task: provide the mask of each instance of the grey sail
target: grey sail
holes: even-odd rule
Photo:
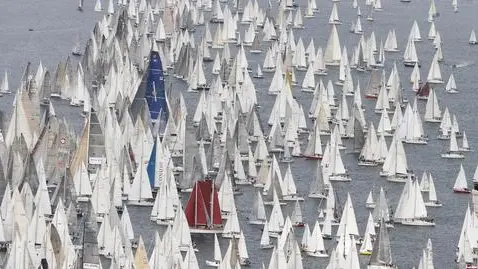
[[[365,138],[363,130],[363,127],[359,120],[356,118],[357,114],[358,113],[353,113],[355,114],[354,127],[354,131],[353,148],[353,152],[356,153],[360,153],[365,143]],[[356,110],[359,108],[355,107],[355,111]]]
[[[370,98],[371,97],[377,97],[379,93],[382,86],[381,79],[381,77],[379,71],[373,70],[372,71],[367,87],[365,91],[366,96]]]
[[[375,240],[371,257],[368,265],[384,265],[389,266],[393,265],[393,261],[392,256],[389,236],[383,218],[380,222],[380,226],[379,231]]]
[[[323,174],[321,166],[319,162],[317,162],[316,175],[315,180],[312,180],[309,189],[309,194],[312,195],[321,195],[321,194],[325,196],[327,193],[326,191],[326,187],[324,183]]]

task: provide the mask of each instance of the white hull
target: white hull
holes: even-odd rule
[[[220,263],[219,261],[212,261],[206,260],[205,262],[207,266],[212,267],[219,267]]]
[[[281,233],[279,232],[269,232],[269,236],[273,238],[279,238]]]
[[[275,246],[271,244],[267,245],[260,245],[260,248],[263,249],[271,249]]]
[[[241,236],[240,235],[239,233],[223,233],[222,236],[224,238],[232,239],[233,238],[237,239]]]
[[[303,197],[292,195],[294,196],[285,196],[281,199],[284,201],[304,201],[304,198]]]
[[[165,226],[172,225],[174,223],[174,219],[156,219],[156,223],[159,225],[163,225]]]
[[[86,196],[80,196],[78,197],[77,198],[77,202],[88,202],[90,199],[90,197]]]
[[[428,207],[442,207],[442,204],[440,202],[436,201],[427,201],[429,202],[425,202],[425,206]]]
[[[398,267],[394,265],[369,265],[368,264],[367,269],[398,269]],[[402,0],[400,1],[403,2],[411,2],[407,0],[408,1]]]
[[[250,180],[246,179],[244,180],[235,180],[235,183],[238,185],[251,185],[252,183]]]
[[[137,206],[152,207],[154,204],[154,202],[150,201],[146,201],[142,200],[138,201],[133,201],[129,200],[128,199],[127,204],[133,206]]]
[[[427,141],[423,139],[417,138],[419,139],[404,139],[403,142],[408,144],[412,144],[425,145],[427,144]]]
[[[372,204],[366,204],[366,208],[373,209],[376,207],[375,203],[370,203]]]
[[[400,222],[399,223],[403,224],[401,225],[416,226],[435,226],[435,223],[431,221],[422,220],[416,219],[411,219],[409,220],[403,220]]]
[[[181,193],[191,193],[192,192],[192,188],[187,188],[185,189],[181,189]]]
[[[221,234],[223,233],[223,229],[212,229],[198,228],[190,227],[190,233],[193,234]]]
[[[353,180],[347,175],[331,175],[329,178],[330,181],[336,181],[347,182]]]
[[[267,222],[264,220],[250,220],[248,223],[251,225],[263,225]]]
[[[315,194],[309,194],[308,196],[309,198],[322,199],[326,199],[327,197],[326,195],[322,194],[317,194],[313,193]]]
[[[360,166],[377,166],[378,164],[377,162],[371,161],[359,161],[358,164]]]
[[[430,119],[425,119],[426,122],[435,123],[439,123],[441,122],[441,118],[432,118]]]
[[[321,252],[312,252],[306,251],[306,254],[309,256],[316,257],[325,258],[329,256],[327,253]]]
[[[429,83],[434,84],[443,84],[444,82],[443,80],[437,79],[431,79],[433,80],[428,80]]]
[[[380,176],[385,177],[386,177],[387,181],[393,182],[397,182],[402,183],[406,182],[407,178],[406,176],[393,175],[389,175],[382,172],[380,172]]]
[[[464,159],[465,157],[466,156],[462,153],[445,153],[441,154],[442,159],[443,158],[450,159]]]

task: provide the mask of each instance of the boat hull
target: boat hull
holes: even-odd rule
[[[366,204],[366,208],[370,209],[374,209],[376,207],[375,203],[369,203],[371,204]]]
[[[219,261],[212,261],[206,260],[205,262],[207,266],[212,267],[219,267],[220,263]]]
[[[467,188],[453,188],[453,192],[456,193],[468,194],[472,192]]]
[[[450,159],[464,159],[465,157],[465,155],[461,153],[445,153],[441,154],[442,159],[443,158]]]
[[[221,234],[223,233],[223,229],[210,229],[194,227],[190,227],[190,233],[193,234]]]
[[[442,207],[442,204],[440,202],[436,201],[427,201],[429,202],[425,202],[425,206],[428,207]]]
[[[306,251],[306,253],[307,255],[312,257],[327,258],[329,255],[327,253],[318,251],[312,252]]]
[[[337,181],[344,182],[348,182],[352,180],[348,175],[331,175],[329,178],[330,181]]]
[[[433,221],[423,220],[416,219],[412,219],[410,220],[403,220],[400,222],[399,223],[403,224],[401,225],[414,226],[435,226],[435,223]]]
[[[128,205],[135,206],[147,207],[151,207],[155,204],[154,203],[153,201],[134,201],[128,200],[127,203]]]
[[[321,155],[314,155],[310,156],[304,156],[306,160],[321,160],[323,156]]]
[[[271,249],[275,246],[271,244],[267,244],[269,245],[260,245],[260,248],[263,249]]]
[[[326,199],[327,197],[326,195],[322,194],[309,194],[308,196],[309,198],[322,199]]]

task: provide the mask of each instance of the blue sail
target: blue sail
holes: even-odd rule
[[[157,142],[155,141],[152,149],[149,161],[147,167],[147,172],[149,179],[151,187],[154,188],[155,178],[155,170],[156,154]]]
[[[164,76],[162,64],[160,56],[157,51],[151,51],[148,72],[147,85],[145,93],[145,97],[147,101],[149,107],[151,119],[154,121],[161,120],[167,121],[168,117],[168,109],[165,90]],[[161,119],[157,119],[159,115],[161,115]]]

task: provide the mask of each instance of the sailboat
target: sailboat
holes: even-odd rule
[[[217,234],[214,234],[214,261],[206,260],[205,262],[207,266],[214,267],[219,267],[221,263],[222,257],[221,251],[219,243],[217,236]]]
[[[260,65],[257,65],[257,70],[255,74],[254,73],[253,78],[255,78],[262,79],[263,77],[263,73],[261,69]]]
[[[461,146],[459,150],[462,152],[467,152],[471,151],[466,134],[465,130],[464,132],[463,130],[462,144],[462,148]]]
[[[159,122],[161,126],[166,126],[166,123],[169,117],[168,108],[165,89],[163,67],[162,63],[161,58],[158,51],[153,49],[150,53],[148,70],[145,73],[146,82],[145,83],[144,97],[147,101],[150,115],[152,122]]]
[[[431,89],[430,85],[427,81],[423,86],[419,87],[419,88],[416,94],[417,98],[417,99],[422,100],[427,100]]]
[[[375,208],[375,203],[373,199],[372,191],[370,191],[367,197],[366,204],[366,208],[373,209]]]
[[[270,249],[274,247],[274,246],[271,242],[269,235],[269,233],[268,222],[266,221],[263,228],[262,233],[260,244],[260,248],[263,249]]]
[[[221,211],[219,203],[217,189],[212,180],[200,180],[196,182],[190,195],[184,211],[190,228],[190,233],[222,233],[223,229],[223,225],[221,217]]]
[[[419,185],[418,180],[410,176],[407,180],[401,195],[396,209],[394,215],[394,222],[404,224],[402,225],[423,226],[435,226],[435,222],[432,218],[428,217],[427,211]]]
[[[78,5],[77,10],[81,12],[83,11],[83,4],[84,0],[79,0],[79,1]]]
[[[374,242],[372,253],[368,264],[367,269],[398,269],[398,267],[394,264],[392,256],[391,247],[389,236],[386,226],[383,219],[380,222],[379,231]]]
[[[428,181],[428,200],[429,201],[425,202],[425,206],[430,207],[441,207],[442,205],[442,203],[440,203],[437,197],[435,185],[433,179],[431,175],[430,174]]]
[[[458,93],[458,92],[455,79],[453,73],[449,75],[450,76],[445,88],[446,93],[452,93],[450,94]]]
[[[72,50],[72,55],[77,56],[81,56],[82,54],[81,49],[81,45],[79,36],[78,35],[75,43],[75,45]]]
[[[464,169],[462,163],[460,166],[460,169],[454,184],[453,191],[456,193],[467,193],[465,194],[471,193],[471,191],[468,187],[467,181]]]
[[[469,43],[470,45],[474,45],[478,44],[478,43],[475,31],[476,30],[472,29],[470,35],[469,39]]]
[[[465,155],[459,150],[456,136],[456,132],[452,131],[451,133],[450,131],[450,143],[449,150],[445,153],[441,154],[442,159],[443,158],[452,159],[464,159],[465,157]]]

